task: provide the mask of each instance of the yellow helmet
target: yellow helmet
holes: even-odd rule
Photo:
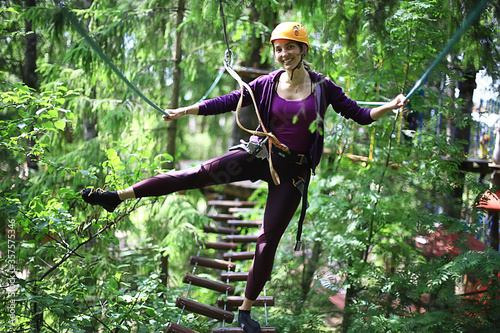
[[[307,45],[307,49],[309,52],[309,47],[308,34],[305,28],[302,24],[295,22],[283,22],[276,26],[271,35],[270,41],[271,45],[275,40],[282,39],[290,40],[306,44]]]

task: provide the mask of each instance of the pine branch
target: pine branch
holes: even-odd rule
[[[75,248],[71,249],[64,255],[62,257],[55,265],[51,267],[44,273],[43,273],[41,277],[35,280],[26,281],[26,283],[41,282],[49,275],[57,269],[69,259],[74,255],[76,256],[83,257],[76,253],[80,248],[99,236],[117,223],[122,220],[128,215],[136,209],[141,200],[139,198],[135,203],[131,209],[123,211],[123,213],[117,217],[112,221],[99,230],[94,234],[89,236],[86,240],[78,244]]]

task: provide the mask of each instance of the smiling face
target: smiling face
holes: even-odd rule
[[[303,52],[302,49],[298,43],[294,41],[282,39],[274,40],[273,46],[274,44],[273,50],[275,59],[285,70],[290,71],[296,68],[300,61],[301,61]]]

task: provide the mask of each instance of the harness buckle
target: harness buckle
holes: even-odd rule
[[[296,160],[296,164],[301,165],[307,164],[308,162],[307,158],[305,154],[297,154],[298,160],[297,162]]]
[[[257,143],[252,141],[248,142],[247,147],[247,152],[252,155],[260,159],[264,159],[267,158],[268,154],[267,150],[265,146],[266,143],[268,139],[267,137],[262,140],[262,141]]]
[[[300,177],[298,177],[298,180],[292,179],[293,185],[298,189],[302,196],[304,195],[305,186],[305,182],[304,178]]]

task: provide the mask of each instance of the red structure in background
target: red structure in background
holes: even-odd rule
[[[420,236],[415,239],[417,248],[421,249],[425,258],[428,259],[440,257],[447,254],[453,259],[464,252],[471,250],[484,252],[487,247],[484,243],[477,239],[472,235],[465,232],[450,232],[443,228],[439,228],[435,231],[425,236]],[[491,310],[488,305],[489,300],[483,298],[485,294],[491,286],[482,284],[480,280],[472,274],[464,274],[462,282],[462,287],[460,293],[464,300],[476,304],[481,304],[483,309],[483,313],[462,313],[466,317],[482,316]],[[483,195],[479,203],[476,207],[487,211],[490,218],[496,218],[496,223],[492,223],[493,227],[496,224],[497,228],[491,228],[490,233],[490,240],[489,244],[496,245],[498,250],[498,214],[500,211],[500,190],[495,193],[488,191]],[[338,307],[338,309],[343,310],[345,301],[345,291],[341,290],[336,294],[329,297],[329,300]],[[432,298],[431,294],[426,294],[421,297],[422,302],[429,304]],[[425,312],[424,308],[413,305],[411,307],[411,312]],[[500,284],[500,272],[498,272],[498,280]],[[500,296],[497,292],[497,300]],[[496,235],[496,244],[494,240]]]
[[[449,233],[446,229],[441,228],[426,236],[416,238],[416,246],[422,250],[424,256],[428,259],[442,256],[446,254],[453,258],[468,250],[479,251],[484,251],[488,247],[472,235],[462,232]],[[496,192],[486,191],[481,198],[476,208],[487,211],[488,215],[488,219],[491,223],[488,242],[493,249],[499,251],[499,237],[498,226],[500,207],[500,190]],[[483,283],[476,277],[472,274],[467,274],[463,276],[462,287],[462,291],[464,299],[477,304],[481,303],[487,306],[488,300],[482,298],[490,286]],[[500,282],[500,271],[498,277]]]
[[[500,201],[500,191],[494,192],[488,190],[484,193],[479,202],[476,206],[477,208],[486,210],[488,213],[488,217],[491,222],[491,226],[489,234],[489,244],[495,251],[499,251],[499,223]]]
[[[453,258],[461,254],[463,249],[467,249],[477,251],[484,251],[486,247],[484,243],[475,238],[471,235],[464,233],[450,233],[443,229],[439,229],[427,236],[418,238],[416,246],[423,250],[423,255],[428,259],[435,257],[439,257],[448,254]]]
[[[486,245],[471,235],[463,232],[459,233],[450,233],[443,229],[439,229],[429,235],[424,237],[419,237],[416,241],[416,247],[422,249],[424,257],[428,259],[440,257],[446,254],[453,258],[459,255],[464,251],[472,250],[475,251],[483,251],[486,249]],[[480,299],[486,291],[487,287],[481,285],[482,282],[469,273],[463,276],[461,292],[463,293],[465,299],[475,302],[480,302]],[[425,302],[426,297],[423,297],[423,301]]]

